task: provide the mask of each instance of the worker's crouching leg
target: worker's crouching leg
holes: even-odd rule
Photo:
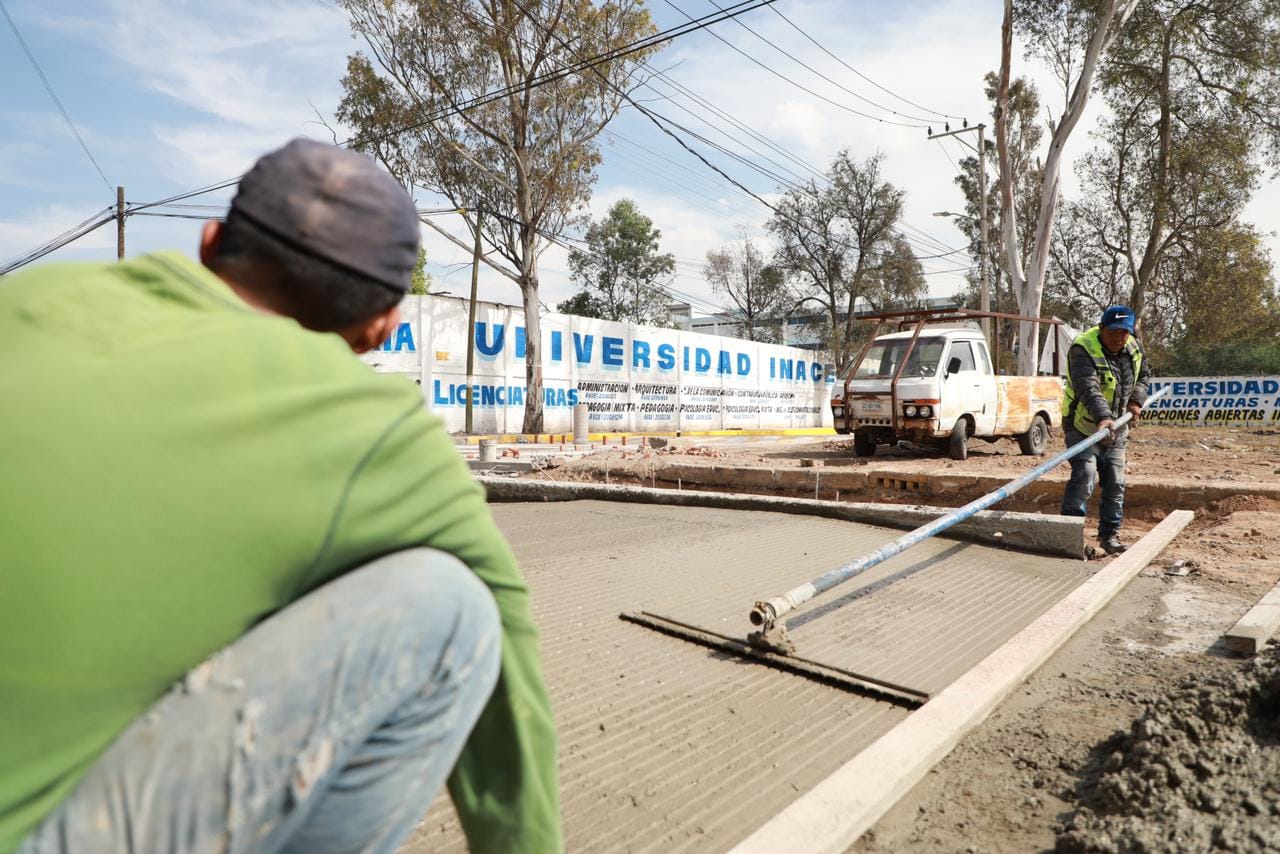
[[[474,574],[452,557],[425,549],[393,554],[335,580],[260,623],[237,642],[197,668],[113,743],[68,800],[19,847],[20,854],[56,852],[391,851],[409,834],[443,784],[496,683],[502,634],[493,598]]]

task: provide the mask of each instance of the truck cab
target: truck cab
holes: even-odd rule
[[[831,405],[837,432],[853,435],[856,455],[871,456],[879,445],[903,440],[946,447],[954,459],[966,459],[968,438],[975,437],[993,441],[1003,437],[1017,438],[1024,454],[1043,455],[1050,433],[1061,426],[1062,381],[1057,377],[997,376],[983,332],[974,325],[926,326],[922,321],[915,329],[874,337],[834,388]]]

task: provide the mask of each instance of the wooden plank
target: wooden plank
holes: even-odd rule
[[[1256,654],[1262,647],[1280,628],[1280,583],[1262,597],[1224,636],[1224,644],[1232,650],[1251,655]]]
[[[1095,615],[1193,519],[1193,512],[1176,509],[1125,553],[1106,565],[1009,641],[792,804],[733,849],[736,854],[763,854],[800,848],[808,852],[842,852],[883,815],[1082,626]]]

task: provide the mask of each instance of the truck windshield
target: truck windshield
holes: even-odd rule
[[[854,374],[853,379],[890,378],[895,374],[909,343],[909,339],[897,339],[874,343]],[[944,343],[944,338],[922,338],[918,339],[902,375],[908,377],[930,377],[936,374]]]

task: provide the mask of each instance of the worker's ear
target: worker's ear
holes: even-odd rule
[[[400,322],[400,314],[398,306],[394,306],[366,321],[355,324],[339,332],[356,354],[363,353],[379,346],[395,332]]]
[[[224,233],[225,225],[222,221],[210,220],[205,223],[201,232],[199,248],[199,257],[202,264],[208,267],[216,254]]]

